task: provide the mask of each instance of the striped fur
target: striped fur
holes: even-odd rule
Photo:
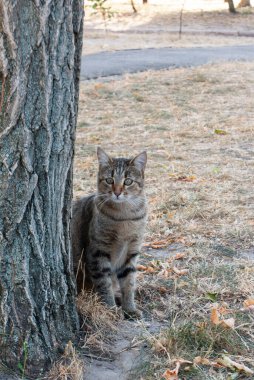
[[[97,152],[99,164],[97,187],[97,193],[74,202],[71,230],[74,270],[77,277],[77,288],[79,293],[85,287],[92,287],[97,291],[104,302],[111,307],[115,307],[115,290],[116,286],[120,287],[123,310],[125,314],[133,317],[139,314],[136,308],[134,298],[135,291],[136,265],[142,242],[147,216],[147,204],[144,189],[144,173],[146,162],[146,151],[132,159],[120,158],[110,158],[100,147]]]

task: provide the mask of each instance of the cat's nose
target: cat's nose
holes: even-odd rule
[[[118,198],[122,192],[122,188],[119,186],[115,186],[114,189],[114,193]]]
[[[114,193],[118,198],[121,194],[121,191],[114,191]]]

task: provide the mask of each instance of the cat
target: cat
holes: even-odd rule
[[[75,201],[73,205],[71,225],[71,234],[74,272],[77,279],[77,290],[79,294],[84,288],[93,288],[99,295],[102,301],[110,307],[116,307],[114,288],[118,285],[120,287],[122,308],[126,317],[133,318],[140,317],[142,313],[136,308],[134,295],[136,286],[136,264],[141,247],[147,219],[147,203],[144,188],[144,173],[147,160],[147,155],[145,151],[131,159],[123,158],[111,158],[102,148],[98,147],[97,152],[99,167],[97,181],[97,193]]]

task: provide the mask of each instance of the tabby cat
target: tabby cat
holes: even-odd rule
[[[97,152],[99,167],[96,193],[76,201],[73,206],[73,214],[71,224],[71,232],[74,270],[76,274],[78,293],[84,288],[91,287],[99,294],[103,302],[112,307],[116,306],[114,289],[120,285],[122,310],[126,316],[137,317],[141,314],[136,308],[134,299],[136,271],[136,264],[142,243],[147,217],[147,204],[144,189],[144,174],[147,158],[146,152],[143,152],[134,158],[130,159],[124,158],[112,158],[99,147]]]

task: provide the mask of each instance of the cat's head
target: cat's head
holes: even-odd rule
[[[99,147],[98,146],[97,153],[99,163],[98,180],[98,193],[104,195],[115,202],[123,202],[127,200],[135,199],[143,193],[144,183],[144,172],[147,160],[147,155],[145,151],[131,159],[123,158],[112,158]]]

